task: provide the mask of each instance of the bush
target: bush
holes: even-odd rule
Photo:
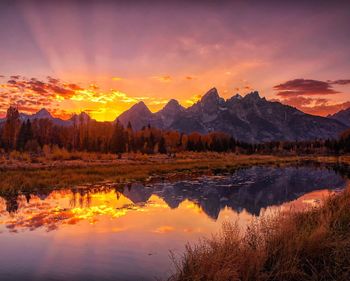
[[[29,153],[25,152],[22,152],[22,153],[18,151],[14,150],[15,151],[11,151],[9,155],[9,159],[12,160],[22,161],[31,162],[31,158]]]

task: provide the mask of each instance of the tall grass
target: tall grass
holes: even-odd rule
[[[235,280],[250,281],[256,281],[279,280],[283,281],[350,280],[350,190],[346,191],[340,195],[332,196],[321,207],[308,210],[304,212],[284,212],[272,217],[259,220],[252,223],[242,235],[237,225],[227,223],[223,227],[222,232],[210,239],[204,240],[193,246],[188,245],[182,259],[175,261],[177,271],[169,280],[194,281],[200,280],[223,281]]]

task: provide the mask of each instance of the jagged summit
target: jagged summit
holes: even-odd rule
[[[261,99],[261,98],[258,91],[255,91],[251,92],[245,95],[244,98],[245,99],[251,99],[256,100]]]
[[[52,117],[51,113],[47,110],[47,109],[43,108],[41,109],[33,115],[34,118],[43,119],[51,119]]]
[[[140,111],[147,112],[151,113],[151,112],[147,106],[143,101],[141,101],[137,103],[130,108],[130,110],[136,111]]]
[[[151,120],[153,116],[152,112],[151,112],[143,101],[141,101],[136,104],[132,106],[129,110],[125,111],[115,119],[115,122],[119,119],[119,122],[125,126],[127,126],[129,122],[131,123],[132,127],[136,130],[140,130],[142,127],[152,123]]]
[[[163,111],[174,111],[183,110],[184,108],[184,107],[180,105],[180,104],[177,100],[173,99],[172,99],[163,107],[164,108],[160,110]]]
[[[212,103],[217,103],[221,98],[218,93],[217,89],[215,88],[213,88],[208,91],[208,92],[203,95],[200,101],[200,102],[205,104]]]
[[[236,94],[229,99],[232,99],[241,100],[243,97],[238,93]]]

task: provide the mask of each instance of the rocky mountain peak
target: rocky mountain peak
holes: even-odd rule
[[[254,91],[250,93],[249,93],[246,95],[245,95],[244,99],[254,100],[258,100],[262,98],[260,96],[258,92],[259,91]]]
[[[164,107],[162,110],[163,111],[180,111],[184,109],[179,103],[177,100],[173,99],[171,99]]]
[[[51,119],[52,117],[52,116],[48,110],[44,108],[41,109],[33,115],[33,118],[42,119]]]
[[[237,93],[237,94],[231,97],[231,99],[240,100],[243,98],[240,94]]]
[[[201,101],[202,103],[213,102],[213,101],[216,102],[220,99],[220,97],[216,88],[214,88],[210,89],[206,94],[205,93],[201,99]]]
[[[149,114],[151,114],[151,112],[143,101],[141,101],[131,107],[130,110],[130,111],[135,112],[143,112]]]

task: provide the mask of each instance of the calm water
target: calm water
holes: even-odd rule
[[[278,208],[304,208],[311,205],[316,205],[329,194],[346,186],[346,179],[331,170],[309,167],[289,167],[285,168],[267,167],[254,167],[240,170],[232,174],[216,176],[204,176],[189,180],[148,184],[109,185],[58,190],[52,192],[0,197],[0,280],[155,280],[169,275],[172,265],[169,255],[170,250],[180,255],[186,242],[193,242],[218,231],[224,221],[237,219],[242,228],[255,216],[274,211]]]

